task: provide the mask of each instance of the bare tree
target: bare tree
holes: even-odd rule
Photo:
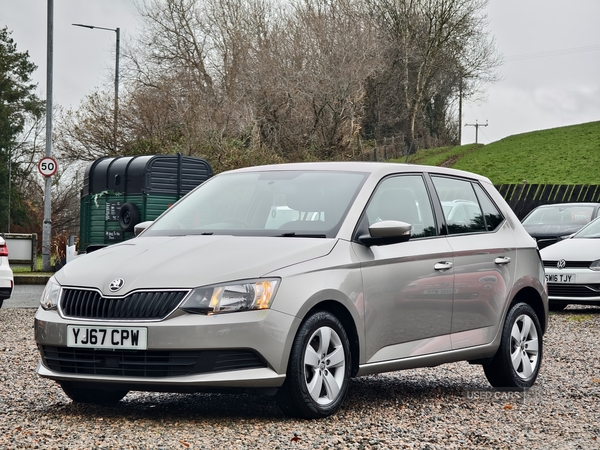
[[[85,97],[76,110],[58,108],[55,115],[56,121],[54,136],[54,146],[58,154],[67,161],[71,162],[78,161],[92,161],[102,156],[115,156],[113,110],[113,100],[112,95],[104,91],[95,91]]]
[[[217,171],[249,164],[316,159],[347,159],[357,153],[359,136],[399,136],[412,144],[419,136],[433,145],[455,139],[456,121],[451,109],[460,85],[464,96],[478,92],[480,82],[491,80],[496,62],[493,44],[485,32],[484,0],[140,0],[138,7],[145,26],[140,38],[125,45],[124,93],[120,103],[118,145],[120,155],[178,152],[207,158]],[[108,93],[96,92],[87,97],[78,110],[65,113],[57,132],[60,150],[72,160],[91,160],[112,153],[112,105]]]
[[[409,144],[413,145],[419,115],[423,114],[425,105],[429,104],[437,95],[450,92],[445,79],[454,79],[456,91],[461,79],[474,83],[478,81],[490,81],[494,79],[494,70],[498,63],[493,43],[485,29],[487,22],[484,10],[487,0],[367,0],[382,31],[389,43],[390,61],[390,72],[395,74],[392,79],[397,77],[403,102],[406,131]]]
[[[326,159],[347,157],[352,143],[361,129],[363,110],[364,80],[377,69],[379,62],[376,37],[370,24],[361,13],[361,2],[347,0],[326,2],[315,0],[299,0],[290,3],[290,7],[282,11],[278,26],[272,30],[272,39],[262,47],[259,61],[253,72],[256,76],[252,84],[256,125],[260,131],[261,138],[270,145],[276,146],[286,159],[302,159],[311,158]]]

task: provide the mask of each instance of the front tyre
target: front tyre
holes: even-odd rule
[[[343,326],[335,316],[325,311],[319,311],[307,317],[300,327],[293,343],[289,359],[286,379],[276,396],[279,406],[288,415],[308,419],[327,417],[333,414],[337,411],[346,395],[349,385],[351,361],[349,341]]]
[[[108,389],[99,385],[88,383],[68,382],[64,381],[59,383],[67,396],[75,403],[88,403],[105,405],[114,404],[118,402],[127,395],[128,391],[123,389]]]
[[[501,344],[492,361],[483,366],[486,377],[492,386],[496,388],[521,389],[531,388],[537,378],[542,360],[543,350],[542,333],[539,320],[533,309],[527,303],[517,303],[510,309],[503,327]]]

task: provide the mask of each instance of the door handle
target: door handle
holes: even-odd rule
[[[507,264],[511,262],[511,258],[509,257],[499,257],[494,260],[495,264],[502,265],[503,265]]]
[[[434,265],[434,269],[438,271],[443,271],[451,269],[453,267],[453,263],[451,262],[439,262]]]

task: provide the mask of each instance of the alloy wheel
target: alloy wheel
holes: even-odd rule
[[[315,402],[322,405],[329,404],[337,399],[345,381],[345,367],[346,363],[343,345],[339,335],[332,328],[325,326],[316,330],[309,339],[308,344],[305,350],[304,361],[304,371],[306,386],[309,393]]]
[[[539,351],[538,336],[537,330],[530,316],[522,313],[515,321],[512,327],[511,334],[510,356],[514,370],[521,379],[526,379],[532,376],[537,367]]]

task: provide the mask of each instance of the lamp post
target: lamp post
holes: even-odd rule
[[[8,213],[7,232],[10,233],[10,225],[11,213],[10,209],[11,205],[11,152],[9,147],[7,154],[8,152],[8,196],[7,194],[8,202]]]
[[[115,75],[115,83],[114,106],[114,131],[113,129],[114,137],[114,151],[116,155],[117,149],[117,138],[118,116],[118,99],[119,77],[119,65],[120,43],[120,28],[113,29],[89,25],[81,24],[71,24],[74,26],[82,27],[92,29],[98,29],[103,30],[112,31],[116,33],[116,52]]]
[[[54,22],[53,18],[54,14],[54,0],[48,0],[47,11],[47,78],[46,121],[46,133],[45,156],[52,157],[52,120],[53,98],[53,48]],[[52,232],[51,211],[51,198],[52,176],[46,176],[44,186],[44,214],[42,232],[42,271],[49,272],[51,268],[51,238]]]

